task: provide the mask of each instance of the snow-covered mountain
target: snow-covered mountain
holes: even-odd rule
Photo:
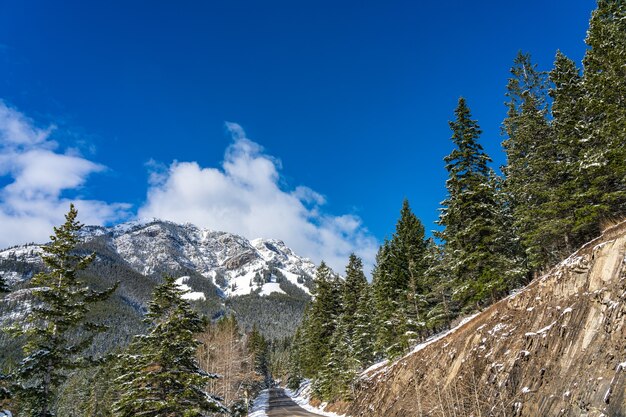
[[[291,283],[309,295],[309,286],[316,267],[313,262],[296,254],[280,240],[268,239],[257,239],[250,241],[243,237],[230,233],[202,229],[190,224],[178,224],[166,221],[154,219],[146,221],[135,221],[111,227],[85,226],[81,233],[86,244],[95,242],[120,258],[135,271],[145,276],[153,276],[180,271],[193,271],[213,282],[226,297],[244,295],[255,292],[261,295],[268,295],[274,292],[282,293],[281,283]],[[0,262],[13,265],[35,264],[40,263],[40,246],[33,244],[0,250]],[[0,273],[11,283],[28,279],[33,272],[18,268],[0,268]]]

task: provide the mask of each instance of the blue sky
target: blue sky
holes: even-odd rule
[[[327,259],[337,268],[352,248],[371,261],[377,243],[392,232],[404,196],[429,230],[434,228],[439,202],[445,197],[443,157],[451,151],[449,124],[458,97],[464,95],[484,131],[482,142],[497,166],[505,162],[501,149],[500,124],[505,114],[504,91],[511,62],[518,50],[529,51],[542,69],[549,69],[558,48],[579,63],[585,50],[584,38],[594,1],[467,2],[365,1],[111,1],[107,2],[0,0],[0,144],[4,156],[0,162],[0,227],[4,229],[2,245],[38,239],[49,234],[49,225],[58,223],[68,200],[82,202],[81,218],[89,222],[109,223],[144,215],[155,215],[245,234],[280,238],[315,260]],[[195,188],[201,196],[189,197]]]

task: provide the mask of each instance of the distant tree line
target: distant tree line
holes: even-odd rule
[[[582,70],[560,51],[556,53],[553,69],[548,72],[540,71],[527,53],[520,52],[514,60],[506,92],[507,116],[503,123],[503,147],[508,159],[499,176],[490,166],[491,160],[480,143],[481,130],[465,99],[460,98],[451,123],[453,150],[444,160],[448,176],[446,183],[447,195],[441,206],[435,239],[425,238],[424,227],[405,199],[394,234],[379,248],[371,285],[365,280],[360,259],[353,255],[349,259],[344,281],[333,275],[326,265],[321,264],[314,281],[314,298],[306,309],[303,322],[295,334],[289,361],[289,384],[295,388],[304,377],[313,379],[314,394],[322,400],[350,400],[355,376],[377,360],[397,358],[434,333],[447,329],[458,316],[484,308],[545,271],[576,248],[601,233],[604,223],[624,218],[626,209],[626,3],[618,0],[599,0],[590,21]]]

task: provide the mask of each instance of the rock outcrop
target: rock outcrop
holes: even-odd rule
[[[341,411],[353,416],[439,416],[443,417],[492,416],[566,416],[613,417],[626,415],[626,222],[608,229],[602,236],[587,244],[563,262],[525,288],[490,307],[445,336],[419,346],[412,353],[389,365],[376,367],[363,374],[356,387],[355,400]]]

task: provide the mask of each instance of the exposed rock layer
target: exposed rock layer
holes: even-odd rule
[[[452,333],[425,346],[388,366],[375,369],[363,375],[358,384],[354,402],[342,411],[353,416],[457,416],[529,416],[626,416],[626,410],[626,303],[626,222],[610,228],[600,237],[586,245],[548,273],[517,293],[495,304]]]

